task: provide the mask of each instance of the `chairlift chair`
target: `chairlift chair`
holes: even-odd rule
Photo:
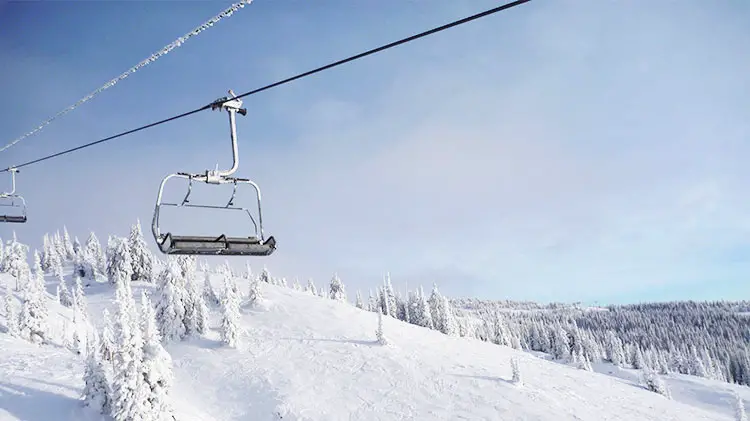
[[[236,131],[236,112],[245,117],[247,110],[241,107],[242,101],[230,90],[230,96],[218,99],[211,106],[212,110],[227,110],[229,118],[233,158],[233,166],[228,170],[208,170],[200,175],[182,172],[168,175],[162,181],[159,188],[152,223],[152,233],[161,252],[170,255],[258,256],[269,256],[276,250],[276,241],[272,235],[265,239],[263,227],[260,189],[257,184],[249,179],[232,177],[238,168],[238,145]],[[245,237],[230,237],[223,233],[216,236],[176,235],[170,232],[162,233],[159,224],[161,206],[190,207],[209,209],[241,211],[248,215],[254,228],[253,235]],[[193,182],[202,182],[210,185],[233,184],[232,196],[225,205],[193,204],[189,202]],[[174,177],[188,179],[188,191],[180,203],[162,203],[163,189],[167,182]],[[238,185],[249,185],[255,189],[258,207],[258,219],[257,223],[249,209],[235,205],[234,201]]]
[[[0,203],[0,206],[9,207],[12,209],[20,209],[20,215],[14,214],[9,214],[4,212],[0,212],[0,222],[7,223],[27,223],[26,203],[23,197],[15,193],[16,186],[15,179],[15,175],[18,171],[18,168],[10,168],[9,171],[11,173],[12,187],[10,192],[0,193],[0,201],[10,200],[10,203]],[[20,202],[20,206],[17,202],[16,201]]]

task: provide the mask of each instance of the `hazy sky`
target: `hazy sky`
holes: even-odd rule
[[[674,299],[747,299],[750,294],[750,165],[750,25],[750,2],[569,0],[533,2],[245,99],[248,116],[239,118],[240,175],[254,179],[262,188],[266,232],[277,237],[279,247],[274,256],[250,260],[256,272],[265,264],[273,275],[327,282],[336,270],[353,298],[355,289],[375,288],[388,270],[396,287],[437,284],[447,295],[536,300],[620,302]],[[200,107],[232,89],[239,93],[499,4],[491,1],[256,1],[0,155],[2,168]],[[0,144],[6,144],[230,5],[230,1],[174,2],[121,1],[117,2],[0,2]],[[66,227],[83,242],[91,230],[104,245],[109,234],[125,235],[138,217],[154,251],[149,229],[157,187],[165,174],[231,165],[226,113],[206,112],[20,170],[18,188],[29,204],[29,224],[0,227],[0,237],[9,239],[14,229],[21,240],[39,248],[43,233]],[[183,233],[246,234],[240,221],[214,213],[184,211],[163,220]],[[232,190],[195,186],[196,199],[226,200]],[[232,258],[239,268],[247,259]]]

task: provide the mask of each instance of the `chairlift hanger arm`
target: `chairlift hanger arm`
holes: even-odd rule
[[[15,176],[17,172],[19,172],[17,168],[12,168],[9,170],[11,173],[11,190],[10,192],[6,192],[0,193],[0,197],[4,197],[13,196],[15,195],[16,185]]]

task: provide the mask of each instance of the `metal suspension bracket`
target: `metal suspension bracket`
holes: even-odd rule
[[[11,190],[10,192],[6,192],[0,193],[0,197],[7,197],[14,196],[16,188],[16,181],[15,177],[17,172],[19,172],[17,168],[13,167],[12,167],[7,170],[11,173]]]
[[[220,170],[217,168],[213,170],[207,170],[205,174],[206,182],[212,184],[220,184],[228,177],[235,173],[238,168],[239,164],[238,144],[236,130],[236,113],[246,116],[248,111],[242,107],[242,100],[236,97],[233,91],[229,89],[230,96],[220,98],[213,102],[211,106],[211,110],[226,110],[229,116],[230,132],[232,148],[233,164],[231,168],[227,170]]]

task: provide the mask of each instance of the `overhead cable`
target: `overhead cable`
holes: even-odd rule
[[[241,98],[261,92],[314,74],[400,45],[480,18],[494,14],[531,1],[532,0],[518,0],[496,7],[408,37],[399,40],[349,57],[314,69],[261,87],[236,96],[236,98]],[[216,101],[190,111],[133,129],[102,139],[59,152],[1,170],[0,172],[6,172],[13,168],[20,168],[78,151],[86,148],[112,140],[149,128],[182,118],[211,108],[221,102]]]

